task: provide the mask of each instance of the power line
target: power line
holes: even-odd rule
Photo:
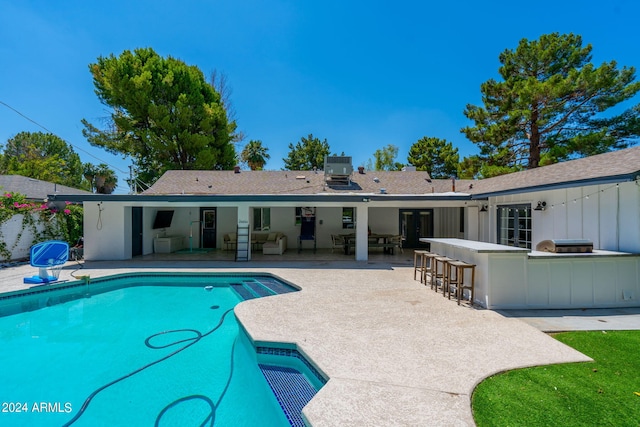
[[[55,135],[55,133],[50,130],[46,127],[21,112],[10,105],[0,100],[0,103],[20,116],[51,134]],[[68,141],[63,139],[66,143],[77,150],[82,152],[91,157],[97,160],[101,163],[104,163],[104,159],[99,158],[85,150],[79,147]],[[134,181],[142,188],[149,188],[150,186],[136,177],[135,176]],[[126,175],[128,172],[121,169],[111,164],[105,163],[110,167],[121,173]]]
[[[0,100],[0,104],[4,105],[6,107],[37,126],[43,129],[47,132],[55,135],[55,133],[50,130],[43,125],[37,122],[16,109],[4,102]],[[68,141],[63,140],[68,144],[77,150],[82,152],[95,159],[104,164],[104,160],[73,144]],[[128,172],[121,169],[113,165],[107,163],[108,166],[113,168],[117,171],[123,174],[127,174]]]

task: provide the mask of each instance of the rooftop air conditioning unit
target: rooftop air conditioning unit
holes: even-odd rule
[[[325,175],[330,176],[347,176],[351,175],[353,171],[352,160],[352,156],[325,156],[325,162],[324,169]]]

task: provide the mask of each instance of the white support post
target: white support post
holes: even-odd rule
[[[356,261],[368,261],[368,205],[364,203],[356,206],[356,248],[355,246]]]

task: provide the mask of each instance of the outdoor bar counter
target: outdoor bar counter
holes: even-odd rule
[[[490,243],[450,238],[424,238],[420,241],[430,243],[430,251],[476,265],[474,303],[489,309],[597,308],[640,307],[640,254],[595,250],[591,253],[550,253]]]

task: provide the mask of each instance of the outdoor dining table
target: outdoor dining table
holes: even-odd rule
[[[394,235],[392,234],[368,234],[368,248],[377,247],[382,247],[384,253],[393,254],[394,252],[394,248],[390,246],[389,241]],[[350,255],[351,248],[355,247],[356,239],[355,234],[346,234],[348,235],[343,235],[344,239],[344,250],[346,255]]]

